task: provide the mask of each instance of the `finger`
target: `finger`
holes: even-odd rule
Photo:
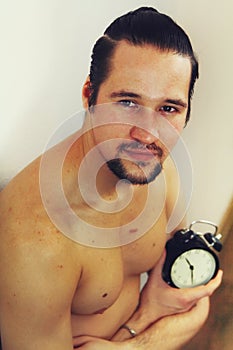
[[[200,299],[212,295],[214,291],[218,288],[221,283],[223,274],[222,270],[219,270],[217,276],[205,285],[198,286],[193,288],[181,289],[180,292],[181,292],[179,297],[180,301],[180,303],[183,307],[187,307],[192,304],[197,302]]]
[[[196,289],[197,297],[201,298],[205,296],[210,296],[220,285],[222,281],[223,273],[223,271],[221,270],[219,270],[215,278],[211,280],[205,285],[200,286],[196,287]]]
[[[79,336],[77,337],[73,337],[73,344],[74,348],[77,348],[87,343],[88,342],[95,340],[97,339],[95,337],[87,336]]]

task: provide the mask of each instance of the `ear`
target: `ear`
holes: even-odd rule
[[[90,81],[90,77],[88,76],[83,86],[82,91],[82,97],[83,105],[84,109],[88,109],[89,105],[89,99],[91,94],[90,85],[91,84]]]

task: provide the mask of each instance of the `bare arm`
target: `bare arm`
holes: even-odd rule
[[[156,349],[171,350],[178,350],[193,337],[203,324],[205,321],[208,314],[209,306],[209,302],[208,298],[202,298],[197,304],[197,305],[190,310],[184,313],[165,317],[152,325],[147,329],[135,337],[121,342],[113,341],[107,341],[100,339],[88,337],[80,337],[76,343],[76,347],[85,350],[115,350],[119,349],[126,350],[152,350]]]
[[[47,240],[45,244],[38,241],[31,243],[29,234],[28,241],[22,240],[15,236],[15,240],[6,240],[2,241],[1,255],[0,278],[0,317],[2,346],[3,350],[13,350],[20,349],[29,350],[33,349],[50,350],[66,350],[73,349],[71,328],[70,321],[70,307],[73,294],[78,281],[78,270],[74,277],[73,272],[69,268],[69,264],[68,259],[64,260],[64,256],[62,252],[58,252],[54,246],[56,253],[45,246],[50,245],[51,241]],[[59,255],[59,260],[55,256]]]
[[[197,305],[192,308],[191,310],[181,314],[178,314],[162,318],[162,319],[156,322],[145,331],[140,334],[137,338],[134,338],[129,341],[130,345],[132,345],[132,349],[138,349],[153,350],[156,348],[166,350],[174,350],[179,349],[193,337],[199,330],[201,328],[207,317],[209,309],[209,298],[207,297],[198,301]]]

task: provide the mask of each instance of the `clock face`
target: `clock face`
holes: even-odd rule
[[[206,284],[213,276],[215,272],[216,268],[216,262],[214,256],[210,252],[203,249],[192,249],[185,252],[178,257],[174,262],[171,269],[171,277],[174,284],[179,288],[187,288],[194,287],[200,285]]]

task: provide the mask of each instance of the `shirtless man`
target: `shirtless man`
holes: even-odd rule
[[[83,87],[82,95],[86,116],[82,129],[47,152],[45,156],[38,158],[13,179],[1,193],[0,298],[0,323],[3,350],[66,350],[76,348],[87,350],[110,349],[179,349],[197,333],[208,316],[208,298],[221,283],[222,271],[207,285],[189,289],[178,290],[170,287],[161,279],[167,223],[176,201],[178,189],[178,179],[168,155],[169,147],[159,137],[158,124],[165,123],[160,129],[167,130],[167,122],[179,135],[189,118],[191,97],[195,81],[198,75],[198,67],[188,37],[171,19],[151,8],[141,8],[114,21],[94,46],[90,73]],[[67,207],[59,199],[56,179],[57,171],[61,175],[64,195],[72,211],[79,219],[76,226],[67,212]],[[97,175],[95,185],[99,196],[92,197],[93,189],[85,185],[93,173]],[[148,281],[140,293],[140,274],[149,270]],[[121,208],[118,203],[131,195],[129,203]],[[123,188],[121,197],[117,191],[118,180]],[[99,156],[101,165],[96,170],[96,160]],[[165,198],[162,184],[165,177],[166,183]],[[146,214],[137,222],[146,206]],[[64,154],[61,167],[59,161],[62,154]],[[162,210],[156,210],[163,201]],[[132,222],[136,222],[135,226],[126,226]],[[154,198],[147,203],[148,196]],[[148,227],[145,233],[145,223]]]

